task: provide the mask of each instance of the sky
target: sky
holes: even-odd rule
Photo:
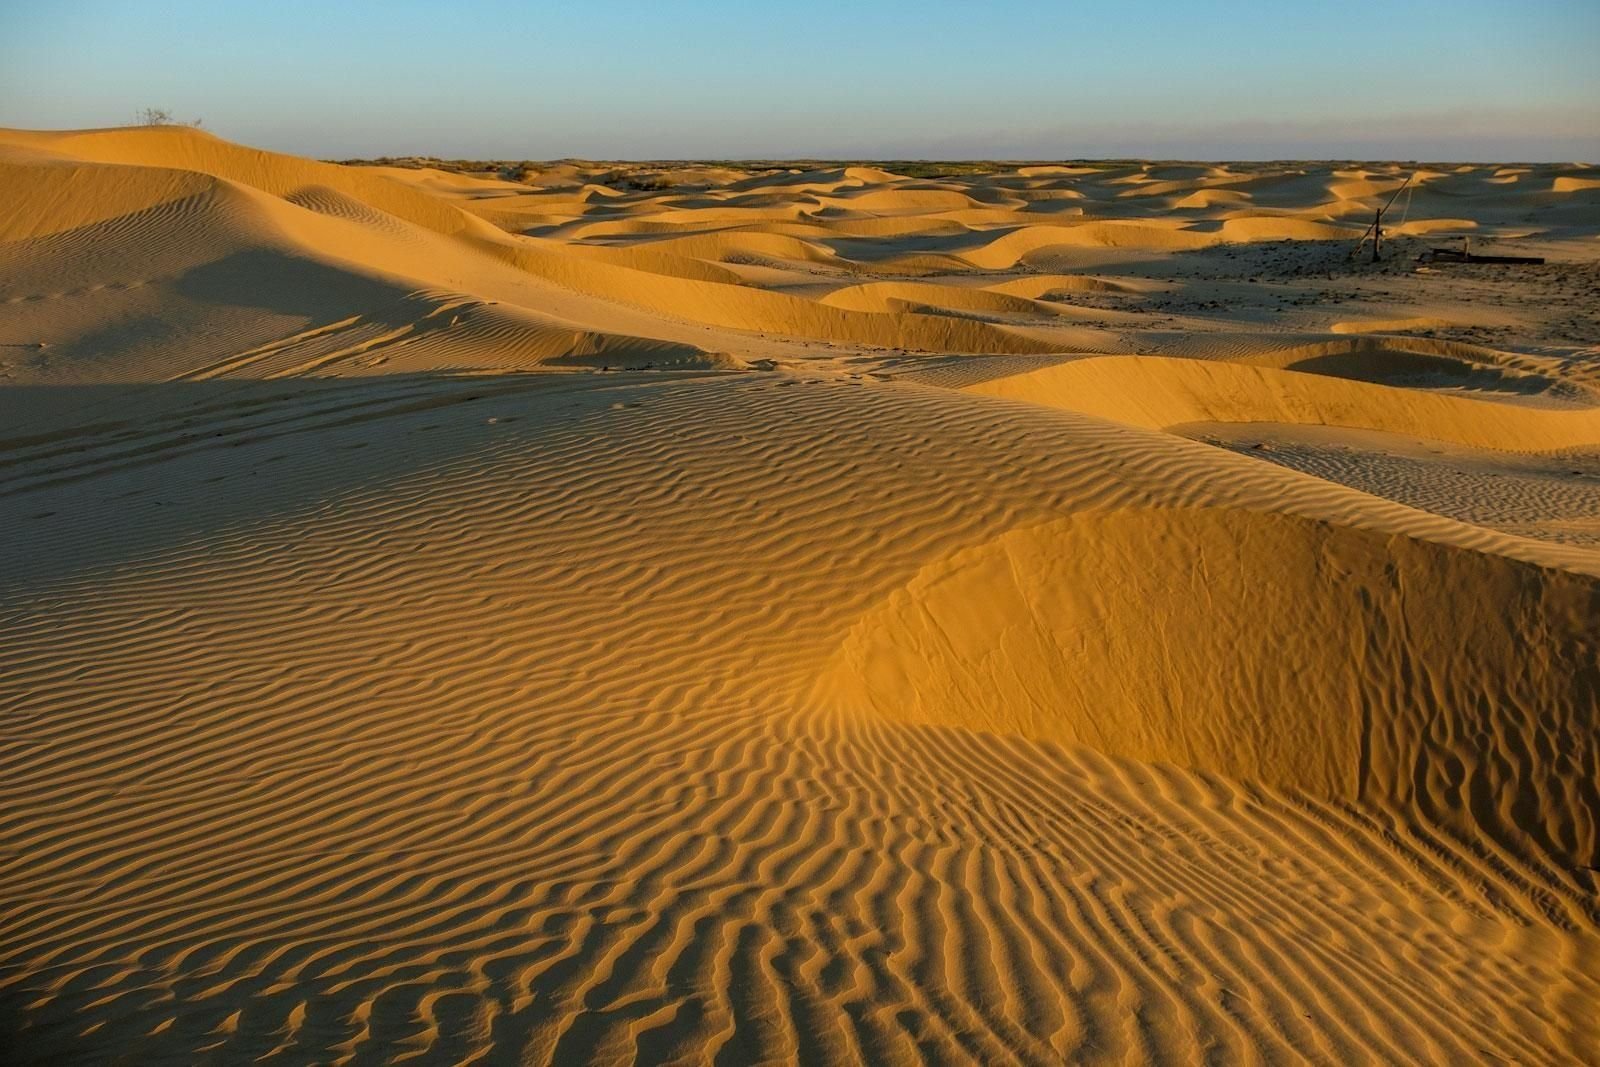
[[[871,0],[656,0],[305,2],[0,0],[0,127],[77,128],[127,124],[141,107],[165,108],[234,141],[325,159],[409,154],[494,159],[831,158],[933,158],[1385,159],[1600,162],[1600,0],[1390,0],[1384,3],[1233,0],[878,2]]]

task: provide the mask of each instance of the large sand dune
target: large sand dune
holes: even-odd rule
[[[0,135],[0,942],[0,1030],[15,1063],[702,1062],[1592,1062],[1600,1034],[1600,178],[1583,166],[1422,168],[1387,264],[1348,257],[1369,215],[1410,172],[1354,164],[1028,166],[905,177],[886,167],[558,165],[509,173],[317,163],[163,128]],[[1536,250],[1545,268],[1413,267],[1408,254],[1467,232],[1481,245]]]

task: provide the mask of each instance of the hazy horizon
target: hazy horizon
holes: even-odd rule
[[[951,3],[812,4],[803,13],[702,0],[670,7],[623,2],[578,11],[477,0],[447,11],[412,2],[327,9],[297,0],[251,10],[221,10],[186,0],[158,5],[92,2],[67,11],[31,1],[10,5],[0,16],[0,125],[34,129],[125,125],[141,107],[162,107],[234,141],[323,158],[429,155],[447,158],[590,159],[1410,159],[1436,161],[1600,161],[1600,7],[1582,2],[1353,4],[1328,12],[1260,3],[1152,3],[1131,14],[1089,5],[998,3],[979,12]]]

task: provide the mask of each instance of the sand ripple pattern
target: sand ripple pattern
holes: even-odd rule
[[[1030,406],[996,419],[997,402],[913,386],[690,375],[436,383],[427,401],[356,384],[266,405],[289,434],[171,453],[110,483],[103,473],[11,493],[0,622],[5,810],[3,1011],[25,1062],[93,1061],[110,1048],[147,1064],[219,1056],[268,1062],[755,1062],[763,1060],[1046,1063],[1147,1058],[1361,1062],[1513,1060],[1577,1063],[1594,1040],[1593,930],[1578,903],[1551,903],[1531,872],[1491,864],[1448,834],[1390,815],[1013,737],[886,722],[803,701],[822,657],[870,605],[929,561],[1047,516],[1140,504],[1245,506],[1267,497],[1314,513],[1359,495],[1240,457],[1158,435]],[[133,558],[100,559],[97,528],[111,507],[139,534]],[[1200,456],[1214,473],[1185,479]]]
[[[1385,165],[1263,163],[927,168],[551,164],[485,174],[438,166],[343,166],[261,152],[185,128],[0,134],[0,1060],[26,1064],[1593,1063],[1600,1036],[1600,539],[1593,519],[1600,404],[1593,167],[1421,169],[1389,263],[1353,262],[1348,245],[1408,171]],[[1408,252],[1459,236],[1550,254],[1544,268],[1413,271]]]

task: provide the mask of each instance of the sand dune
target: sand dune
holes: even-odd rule
[[[1361,371],[1395,366],[1414,375],[1441,365],[1449,375],[1460,362],[1401,352],[1335,363],[1332,357],[1302,359],[1290,370],[1211,361],[1144,356],[1110,356],[1076,359],[1026,374],[1013,375],[971,386],[972,391],[1086,412],[1132,425],[1169,429],[1197,422],[1304,424],[1408,433],[1441,441],[1507,451],[1543,451],[1600,446],[1600,406],[1551,410],[1361,380]],[[1469,380],[1469,370],[1462,368],[1458,380]]]
[[[562,165],[502,172],[332,165],[255,151],[189,129],[0,134],[0,771],[0,1029],[16,1062],[1471,1062],[1586,1063],[1600,1040],[1600,380],[1595,363],[1598,209],[1584,167],[1425,169],[1386,264],[1350,258],[1362,221],[1410,172],[1375,164],[1026,166],[934,174],[878,166]],[[1466,223],[1484,245],[1538,249],[1546,267],[1415,269],[1407,256]]]

